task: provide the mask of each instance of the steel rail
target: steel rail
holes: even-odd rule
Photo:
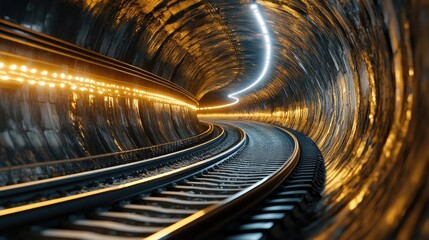
[[[178,151],[160,156],[120,165],[99,169],[61,176],[57,177],[40,180],[17,184],[0,187],[0,199],[7,198],[16,195],[28,192],[32,192],[44,190],[55,187],[64,186],[79,182],[92,180],[119,174],[124,172],[128,172],[140,168],[146,168],[157,165],[175,158],[179,158],[199,149],[207,147],[217,143],[225,137],[225,132],[223,128],[220,128],[220,134],[206,142]],[[93,157],[86,157],[82,159],[88,159],[95,160],[102,157],[118,155],[124,153],[122,152],[116,152],[114,153],[98,155]],[[209,124],[209,129],[207,130],[211,133],[214,128],[213,124]],[[133,152],[137,150],[128,150],[124,152]]]
[[[203,139],[213,133],[214,129],[214,125],[209,123],[202,123],[208,125],[208,129],[194,136],[187,138],[181,139],[176,141],[159,144],[146,147],[139,148],[121,151],[96,155],[69,159],[56,160],[44,162],[39,162],[21,165],[2,167],[0,167],[0,172],[16,170],[21,169],[25,169],[37,167],[47,166],[57,164],[73,163],[85,161],[90,160],[96,160],[102,158],[118,156],[118,155],[131,154],[149,150],[162,147],[166,147],[170,145],[178,144],[182,144],[186,141],[190,141],[199,139]],[[0,198],[1,196],[1,191],[4,188],[0,187]],[[19,184],[15,184],[15,186]]]
[[[246,189],[237,193],[217,204],[214,204],[203,209],[186,218],[183,219],[149,236],[145,240],[166,239],[189,239],[190,235],[193,239],[200,239],[208,236],[229,222],[238,217],[249,209],[257,204],[265,198],[281,184],[293,170],[298,163],[300,152],[299,144],[297,138],[289,131],[279,127],[273,126],[287,134],[293,139],[294,149],[292,154],[279,169]]]
[[[98,207],[100,203],[107,204],[112,204],[118,201],[129,198],[137,194],[146,192],[161,188],[173,183],[184,179],[201,172],[208,168],[226,160],[229,156],[238,151],[246,144],[247,140],[246,135],[242,129],[238,128],[240,139],[233,146],[217,155],[181,168],[157,175],[135,181],[74,195],[25,205],[11,208],[4,209],[0,210],[0,230],[4,230],[11,227],[15,227],[26,224],[81,211],[89,208]]]

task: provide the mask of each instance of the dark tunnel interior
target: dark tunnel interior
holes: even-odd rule
[[[21,34],[25,37],[39,33],[58,39],[58,46],[74,45],[99,54],[97,59],[110,58],[123,62],[133,73],[114,72],[89,61],[72,59],[73,52],[61,54],[53,50],[46,52],[27,48],[7,38],[0,39],[0,59],[5,65],[15,63],[39,69],[58,69],[67,76],[106,80],[115,79],[131,87],[141,86],[140,69],[146,70],[167,87],[161,89],[154,86],[155,91],[168,92],[168,84],[172,83],[181,87],[180,103],[154,102],[137,98],[131,89],[121,95],[97,95],[83,89],[35,87],[0,84],[0,145],[1,167],[17,165],[24,162],[45,161],[112,152],[165,143],[193,136],[203,131],[199,118],[220,118],[262,121],[289,127],[308,135],[321,150],[325,160],[327,179],[317,219],[308,229],[309,237],[317,239],[372,239],[395,238],[406,239],[425,238],[429,236],[429,115],[429,0],[400,1],[386,0],[321,0],[256,0],[266,22],[272,45],[272,55],[267,73],[262,81],[246,92],[239,94],[240,102],[229,107],[206,110],[188,107],[198,101],[201,108],[230,102],[229,94],[248,85],[261,73],[265,49],[263,36],[251,12],[249,0],[148,0],[63,0],[51,1],[29,0],[2,0],[0,4],[0,22],[16,29],[9,34]]]

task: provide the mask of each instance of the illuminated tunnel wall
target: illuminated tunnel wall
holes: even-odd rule
[[[183,87],[198,97],[209,91],[219,88],[234,80],[239,71],[240,58],[236,41],[219,15],[212,13],[215,9],[203,1],[139,1],[135,0],[85,1],[68,1],[64,0],[49,2],[45,2],[27,0],[1,1],[0,6],[1,18],[23,26],[67,41],[74,44],[132,64],[150,71]]]
[[[30,163],[56,159],[67,159],[139,148],[175,141],[193,136],[200,133],[203,129],[195,115],[195,111],[185,107],[156,102],[133,97],[122,97],[106,96],[68,89],[52,88],[36,84],[17,88],[0,89],[0,143],[2,147],[0,152],[1,166],[13,166],[25,163]]]
[[[201,116],[259,120],[283,125],[302,131],[315,141],[324,154],[327,170],[327,181],[319,219],[308,231],[316,238],[371,238],[428,236],[429,213],[428,160],[428,93],[428,39],[429,5],[423,1],[344,1],[269,0],[257,1],[266,20],[273,43],[272,67],[264,81],[242,98],[240,104],[233,107],[207,112],[201,112]],[[220,1],[199,0],[179,1],[56,1],[44,4],[34,0],[0,1],[0,17],[4,19],[146,69],[185,88],[207,105],[214,104],[217,98],[223,98],[255,77],[260,69],[264,49],[262,37],[249,8],[252,1],[242,0]],[[101,102],[99,111],[105,114],[113,109],[135,115],[126,101],[115,100],[119,106],[111,109]],[[12,107],[19,104],[10,100]],[[190,112],[190,118],[195,117],[195,112]],[[112,150],[119,148],[112,143]],[[197,119],[188,123],[194,125]]]

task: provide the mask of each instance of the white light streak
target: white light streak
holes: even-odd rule
[[[265,45],[265,61],[263,69],[261,73],[255,81],[251,84],[245,88],[233,93],[229,94],[228,97],[233,98],[234,96],[244,92],[250,89],[260,82],[263,79],[267,72],[270,64],[271,54],[271,43],[267,27],[257,6],[257,4],[251,4],[251,8],[257,20],[263,34]]]
[[[268,70],[270,64],[271,56],[271,42],[267,26],[264,21],[257,5],[258,4],[251,4],[250,7],[260,27],[262,32],[265,45],[265,56],[264,58],[265,60],[262,71],[255,81],[253,83],[246,87],[236,92],[232,93],[228,95],[229,98],[234,99],[234,102],[228,104],[209,107],[200,108],[197,110],[207,110],[221,108],[226,107],[237,104],[239,102],[239,98],[235,95],[237,95],[246,91],[247,91],[252,88],[260,82],[265,76]]]
[[[234,99],[234,102],[222,105],[213,106],[209,107],[198,108],[198,110],[208,110],[222,108],[237,104],[239,102],[239,98],[231,96],[228,96],[229,98]]]

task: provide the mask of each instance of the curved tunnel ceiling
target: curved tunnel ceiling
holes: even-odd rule
[[[265,0],[258,1],[272,37],[273,53],[272,65],[265,80],[233,107],[209,112],[205,116],[229,117],[258,120],[289,126],[303,132],[313,139],[322,150],[327,167],[327,180],[320,221],[313,236],[320,238],[362,238],[367,237],[412,236],[413,232],[424,234],[424,214],[428,215],[428,151],[416,151],[427,142],[427,129],[428,89],[423,70],[429,66],[417,49],[427,50],[427,44],[416,36],[427,29],[428,7],[425,3],[393,1],[343,1]],[[244,86],[260,72],[263,61],[264,42],[249,7],[253,1],[242,0],[136,1],[97,0],[77,1],[55,1],[50,5],[38,5],[36,0],[20,0],[26,11],[14,11],[8,1],[0,2],[2,18],[146,69],[187,89],[206,105],[222,103],[228,94]],[[413,139],[421,139],[413,145]],[[420,13],[419,8],[427,9]]]
[[[80,46],[135,65],[172,81],[188,90],[200,98],[206,93],[223,87],[232,82],[242,78],[244,57],[236,36],[228,26],[226,20],[220,16],[217,9],[207,1],[103,1],[56,1],[48,5],[40,4],[36,1],[29,1],[25,0],[11,3],[5,2],[0,3],[0,8],[4,19],[52,36],[57,37]],[[15,6],[25,6],[25,11],[14,11]]]

